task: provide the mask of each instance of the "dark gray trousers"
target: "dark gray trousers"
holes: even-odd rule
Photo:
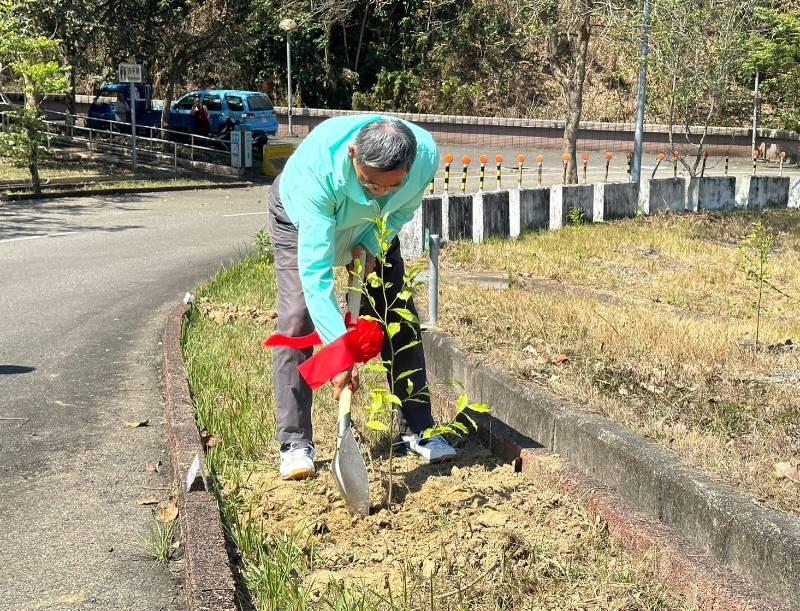
[[[307,309],[298,269],[297,254],[297,230],[286,214],[280,201],[278,177],[270,188],[268,199],[269,222],[278,288],[278,310],[277,332],[289,336],[301,336],[313,332],[314,328]],[[314,441],[311,413],[312,391],[298,372],[298,366],[311,356],[312,350],[297,350],[286,348],[278,348],[273,351],[273,372],[276,403],[277,435],[280,444],[301,440]],[[406,378],[395,384],[395,393],[401,400],[401,431],[419,432],[434,425],[428,391],[423,347],[421,343],[395,355],[393,371],[398,375],[409,370],[419,370],[410,376],[415,391],[426,390],[408,401]],[[399,239],[395,238],[387,254],[387,261],[391,266],[376,265],[376,273],[393,286],[386,290],[389,303],[393,301],[403,286],[404,264],[400,250]],[[374,310],[368,299],[362,299],[361,314],[376,316],[376,310],[384,316],[385,304],[382,289],[368,288],[369,293],[375,301]],[[421,337],[419,326],[403,324],[400,331],[391,340],[396,350]],[[417,315],[413,299],[406,301],[398,300],[393,307],[406,308]],[[382,358],[387,361],[391,355],[391,345],[387,335],[382,352]],[[390,312],[388,322],[403,322],[400,317]]]

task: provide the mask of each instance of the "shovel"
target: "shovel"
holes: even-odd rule
[[[351,409],[352,391],[346,387],[340,395],[337,428],[337,443],[332,465],[334,480],[351,514],[361,516],[367,516],[370,508],[369,483],[365,462],[354,436],[351,424]],[[356,322],[360,310],[362,278],[351,275],[349,286],[352,290],[348,290],[347,300],[351,321]],[[364,270],[364,255],[362,255],[361,262]]]

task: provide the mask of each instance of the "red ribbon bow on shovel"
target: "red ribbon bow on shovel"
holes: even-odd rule
[[[298,367],[300,373],[311,388],[317,390],[340,373],[358,363],[366,363],[380,353],[384,339],[384,332],[380,323],[374,320],[359,318],[354,325],[349,312],[344,319],[348,330],[345,334],[313,355]],[[323,344],[318,333],[314,333],[300,337],[292,337],[276,334],[265,340],[263,344],[266,348],[285,347],[301,350]]]

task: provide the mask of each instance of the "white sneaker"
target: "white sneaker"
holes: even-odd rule
[[[284,480],[298,480],[307,478],[315,475],[315,470],[314,459],[316,454],[313,444],[308,441],[303,440],[292,442],[282,445],[280,453],[280,477]]]
[[[437,463],[451,461],[457,457],[458,451],[454,448],[441,436],[437,436],[426,439],[421,438],[424,432],[417,434],[411,434],[401,435],[401,438],[408,450],[417,454],[430,463]]]

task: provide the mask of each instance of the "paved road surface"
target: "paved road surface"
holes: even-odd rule
[[[0,609],[172,610],[181,608],[180,567],[164,570],[145,557],[147,532],[154,522],[150,508],[136,505],[137,496],[169,494],[168,465],[158,474],[145,472],[145,464],[166,460],[160,381],[160,340],[167,313],[195,284],[244,252],[267,217],[263,214],[265,189],[184,192],[171,194],[110,196],[0,206],[0,491]],[[150,419],[148,428],[127,429],[122,421]]]

